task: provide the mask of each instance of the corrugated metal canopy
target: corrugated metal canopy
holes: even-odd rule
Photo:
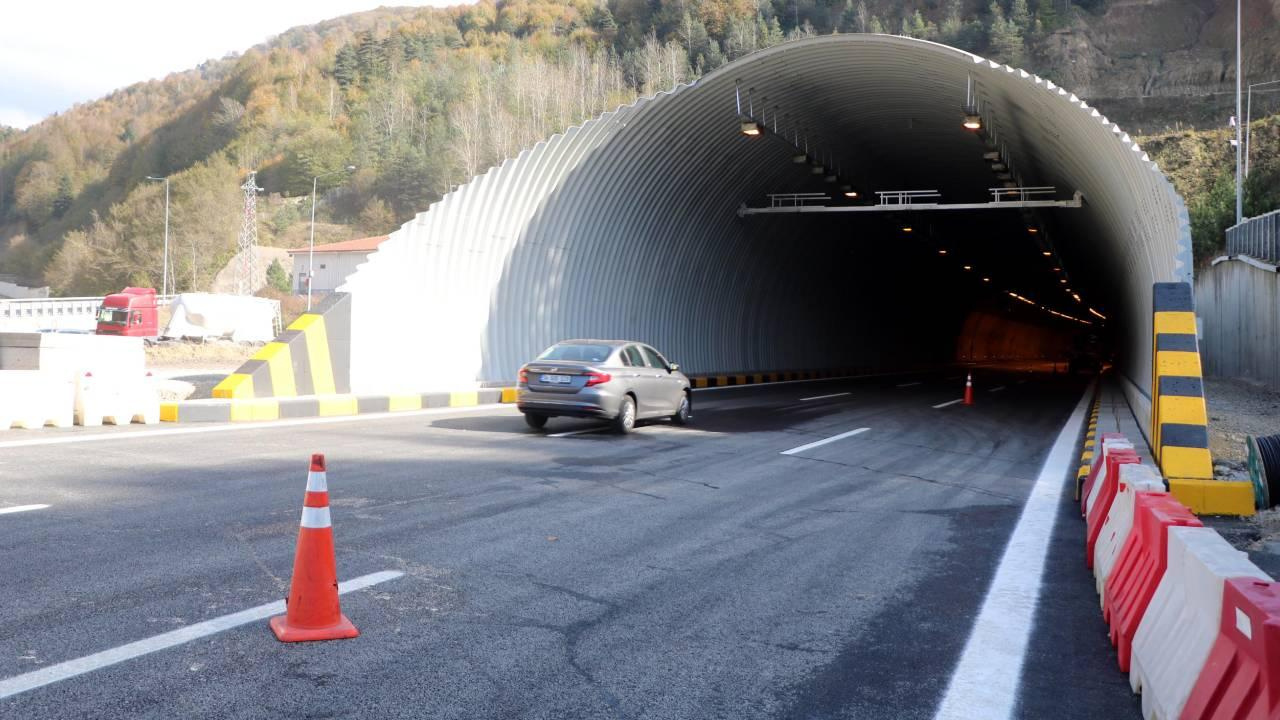
[[[1009,289],[1085,318],[1084,304],[1104,309],[1121,343],[1125,373],[1144,389],[1148,384],[1150,283],[1190,277],[1186,210],[1169,183],[1129,138],[1078,99],[1047,81],[946,46],[899,37],[861,34],[828,36],[788,43],[744,57],[687,86],[626,106],[541,143],[452,193],[397,231],[347,283],[353,295],[353,384],[357,391],[425,389],[467,381],[511,379],[520,364],[554,341],[573,336],[629,337],[649,341],[694,373],[824,367],[896,367],[952,357],[966,311],[1006,300]],[[862,190],[937,189],[946,203],[984,201],[997,182],[986,160],[987,140],[1001,149],[1024,185],[1054,185],[1062,198],[1082,191],[1085,208],[1050,210],[1028,217],[1011,210],[901,215],[736,216],[740,204],[764,204],[768,193],[830,191],[835,188],[790,159],[796,151],[780,137],[797,138]],[[739,132],[734,88],[764,123],[779,132],[749,139]],[[970,79],[985,122],[983,138],[960,127]],[[1050,267],[1060,259],[1085,303],[1075,305]],[[1036,242],[1050,237],[1059,257],[1046,260]],[[1044,228],[1040,237],[1027,234],[1028,221]],[[960,273],[958,262],[973,263],[977,272]]]

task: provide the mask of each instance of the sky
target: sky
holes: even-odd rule
[[[202,62],[244,50],[290,28],[388,4],[400,6],[442,6],[462,4],[469,0],[438,0],[379,3],[374,0],[310,0],[304,3],[273,0],[224,0],[196,3],[179,0],[121,0],[113,3],[96,0],[14,0],[0,5],[0,124],[24,128],[53,113],[64,111],[77,103],[92,100],[129,85],[195,67]]]

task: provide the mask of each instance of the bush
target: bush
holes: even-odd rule
[[[288,276],[278,260],[273,260],[267,270],[266,275],[267,284],[272,288],[283,293],[287,293],[291,290]]]

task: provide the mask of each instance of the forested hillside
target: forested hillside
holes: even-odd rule
[[[234,251],[243,195],[239,189],[249,168],[258,170],[260,237],[264,245],[297,246],[305,243],[312,177],[320,176],[318,243],[389,231],[458,184],[538,140],[631,99],[686,81],[747,53],[797,37],[835,32],[890,32],[937,40],[1035,70],[1070,86],[1105,88],[1117,105],[1130,101],[1135,117],[1162,128],[1198,122],[1184,101],[1187,117],[1161,112],[1158,93],[1222,83],[1218,1],[1164,3],[1044,0],[890,2],[875,0],[489,0],[448,9],[383,8],[285,32],[262,46],[77,106],[22,132],[0,129],[0,271],[46,281],[61,294],[99,294],[128,284],[159,285],[164,186],[147,176],[170,178],[173,275],[178,289],[203,289]],[[1132,23],[1159,45],[1140,56],[1131,53],[1134,37],[1117,34],[1117,23]],[[1148,28],[1151,13],[1176,13],[1180,29]],[[1103,63],[1097,57],[1117,42],[1128,49]],[[1174,79],[1165,84],[1151,74],[1153,64]],[[1108,110],[1104,97],[1089,98]]]

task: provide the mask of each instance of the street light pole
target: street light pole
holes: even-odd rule
[[[1236,45],[1236,57],[1237,61],[1236,76],[1236,204],[1235,222],[1237,226],[1243,219],[1243,161],[1242,135],[1243,131],[1241,121],[1242,91],[1241,18],[1242,0],[1237,0]]]
[[[312,289],[314,277],[314,255],[315,217],[317,197],[317,185],[319,179],[333,175],[354,171],[356,167],[349,165],[342,170],[326,173],[313,177],[313,184],[311,210],[310,235],[308,259],[307,288],[307,312],[312,309]]]
[[[169,180],[168,176],[162,177],[147,176],[146,180],[153,181],[164,181],[165,201],[164,236],[163,253],[162,280],[162,295],[168,295],[169,291],[168,281],[169,277],[168,254],[169,256],[169,207],[170,193]]]

